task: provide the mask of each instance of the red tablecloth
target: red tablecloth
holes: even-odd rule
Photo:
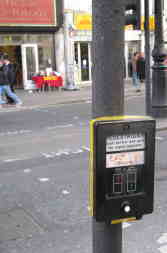
[[[59,87],[63,86],[63,80],[61,76],[35,76],[31,78],[33,79],[31,80],[33,80],[35,84],[37,89],[43,88],[44,86],[55,87]]]
[[[36,76],[32,77],[32,79],[34,82],[37,89],[39,89],[43,87],[44,83],[43,77],[41,76]]]

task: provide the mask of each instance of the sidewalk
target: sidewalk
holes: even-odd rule
[[[19,108],[14,107],[16,106],[12,106],[6,107],[1,109],[0,112],[8,112],[25,110],[29,109],[42,108],[50,106],[53,106],[61,104],[67,104],[83,102],[91,102],[91,86],[83,86],[79,89],[81,90],[73,91],[65,91],[60,89],[59,91],[37,92],[35,91],[31,93],[27,92],[29,91],[21,90],[16,90],[17,95],[21,98],[23,102],[23,106]],[[145,89],[145,87],[143,83],[141,86],[141,92],[137,93],[132,84],[131,80],[127,80],[129,81],[125,81],[125,101],[130,98],[139,97],[144,97]],[[156,119],[157,127],[157,129],[161,131],[163,130],[167,130],[167,119]]]
[[[59,104],[75,103],[82,102],[90,101],[91,99],[91,86],[83,86],[79,89],[81,90],[73,91],[65,91],[60,89],[59,91],[53,91],[37,92],[35,91],[31,93],[27,92],[29,91],[21,90],[16,90],[16,94],[21,98],[23,102],[23,106],[22,109],[27,108],[25,109],[30,109],[40,107],[53,106]],[[140,93],[136,93],[136,92],[132,86],[131,81],[126,81],[125,86],[125,99],[126,97],[135,96],[143,96],[144,94],[144,84],[142,84],[141,91]]]

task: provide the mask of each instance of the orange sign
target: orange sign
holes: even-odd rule
[[[55,25],[54,14],[55,11],[54,6],[54,0],[6,0],[1,0],[0,3],[0,25],[16,25],[14,24],[21,25]]]
[[[92,16],[89,14],[86,13],[82,14],[75,14],[74,19],[74,24],[77,30],[92,30]]]
[[[45,81],[50,80],[58,80],[58,77],[56,76],[50,76],[46,77],[43,77],[43,78]]]
[[[149,27],[151,31],[155,30],[155,17],[154,16],[150,16],[149,21]],[[144,21],[144,16],[142,16],[141,25],[141,30],[144,30],[144,23],[145,19]]]
[[[133,25],[126,25],[125,28],[125,30],[133,30]]]

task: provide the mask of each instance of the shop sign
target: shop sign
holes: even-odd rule
[[[83,13],[85,14],[78,14],[78,13],[74,15],[74,24],[76,29],[79,30],[92,30],[92,18],[91,14]]]
[[[149,21],[149,25],[150,31],[154,31],[155,29],[155,17],[154,16],[150,16]],[[141,23],[141,30],[144,30],[144,24],[145,20],[144,16],[142,16]]]
[[[133,30],[133,25],[126,25],[125,28],[125,30]]]
[[[57,25],[55,24],[55,20],[54,11],[56,14],[55,5],[55,0],[25,0],[2,0],[4,1],[0,1],[0,25]]]

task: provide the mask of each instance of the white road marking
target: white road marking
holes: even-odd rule
[[[74,116],[73,118],[74,120],[78,120],[80,118],[78,116]]]
[[[49,127],[46,128],[49,130],[53,130],[59,128],[64,128],[73,127],[73,124],[69,124],[65,125],[61,125]]]
[[[37,179],[41,182],[47,182],[51,180],[48,178],[39,178]]]
[[[32,133],[32,130],[20,130],[19,133],[22,134],[28,133]]]
[[[163,233],[162,235],[157,241],[158,244],[167,244],[167,233]],[[162,253],[166,253],[167,251],[167,245],[164,245],[158,248],[158,250]]]
[[[163,233],[161,237],[156,241],[160,244],[162,244],[167,243],[167,233]]]
[[[0,133],[0,136],[5,136],[18,135],[23,134],[32,133],[32,130],[23,130],[25,129],[17,131],[12,131],[4,132]]]
[[[17,158],[14,158],[16,159],[9,159],[3,160],[3,162],[8,163],[17,161],[24,160],[20,158],[21,159]]]
[[[72,151],[73,154],[78,154],[83,152],[83,150],[81,149],[79,149],[75,151]]]
[[[70,192],[66,190],[63,190],[62,193],[63,195],[67,195],[71,193]]]
[[[54,158],[55,156],[55,154],[51,153],[42,153],[42,157],[43,156],[46,158]]]
[[[24,169],[24,173],[29,173],[33,170],[30,169]]]
[[[49,110],[44,109],[40,108],[42,109],[38,108],[33,109],[38,112],[38,111],[41,112],[49,112]]]
[[[56,157],[60,157],[64,155],[67,156],[80,154],[91,150],[87,147],[85,146],[82,146],[82,147],[75,150],[65,149],[59,150],[55,152],[47,152],[49,153],[41,152],[40,154],[40,158],[41,156],[47,159],[55,158]],[[17,158],[1,160],[0,161],[6,163],[11,163],[13,162],[27,160],[32,158],[30,157],[19,157],[21,158]]]
[[[66,150],[61,150],[55,153],[57,154],[54,155],[58,156],[65,155],[70,155],[70,151],[65,149]]]
[[[64,233],[69,233],[69,231],[68,230],[64,230]]]
[[[65,149],[66,150],[60,150],[57,152],[42,153],[42,157],[43,156],[46,158],[53,158],[57,156],[66,155],[70,155],[70,151]]]
[[[166,245],[164,246],[163,246],[157,249],[162,253],[167,253],[167,245]]]

